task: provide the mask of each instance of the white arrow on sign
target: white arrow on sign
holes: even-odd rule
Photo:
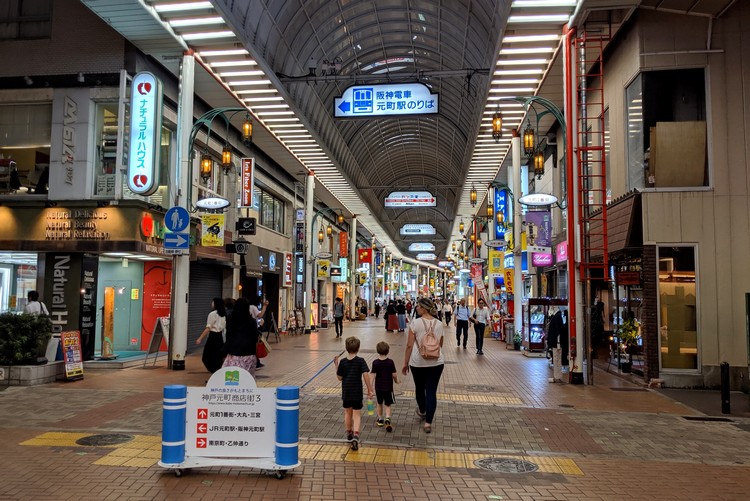
[[[208,410],[206,409],[198,409],[197,413],[198,419],[207,419],[208,417]]]

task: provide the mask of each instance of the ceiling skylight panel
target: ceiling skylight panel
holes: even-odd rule
[[[235,36],[233,32],[229,30],[224,31],[199,32],[191,33],[185,33],[181,35],[184,40],[202,40],[233,37]]]
[[[213,68],[225,67],[246,66],[256,66],[257,62],[253,60],[245,59],[239,59],[237,60],[218,61],[209,63],[209,66]]]
[[[527,48],[504,48],[500,50],[500,55],[508,55],[531,54],[550,54],[557,50],[553,47],[529,47]]]
[[[549,41],[559,41],[561,37],[559,34],[545,34],[541,35],[513,35],[507,36],[503,38],[503,43],[511,44],[518,43],[546,42]]]
[[[256,80],[252,80],[230,81],[225,82],[231,86],[243,86],[248,85],[246,86],[265,85],[271,85],[271,81],[266,79],[260,79]]]
[[[168,21],[168,24],[173,27],[206,26],[204,25],[218,24],[222,24],[224,21],[222,17],[218,16],[212,16],[210,17],[196,18],[174,19]]]
[[[154,5],[154,9],[158,12],[170,12],[194,10],[203,9],[212,9],[213,7],[210,1],[200,1],[198,2],[184,2],[164,4],[158,4]]]
[[[564,23],[568,21],[571,15],[567,14],[544,14],[542,15],[511,15],[508,19],[508,24],[523,23]]]
[[[546,67],[549,62],[548,59],[529,58],[527,59],[504,59],[498,60],[497,65],[500,66],[517,66],[521,65],[538,66],[542,66]]]
[[[238,55],[247,55],[248,51],[245,49],[223,49],[219,50],[201,50],[196,53],[202,58],[215,57],[229,56]]]
[[[266,74],[261,70],[251,70],[247,71],[242,71],[220,72],[218,75],[223,78],[237,77],[248,76],[263,76]]]

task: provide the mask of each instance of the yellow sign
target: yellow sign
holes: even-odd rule
[[[331,261],[329,260],[318,259],[317,264],[317,278],[326,278],[330,277]]]
[[[490,250],[488,254],[488,272],[490,276],[497,276],[502,275],[504,267],[503,263],[504,259],[504,253],[500,251],[494,250]]]
[[[513,283],[514,269],[510,268],[504,270],[504,280],[506,291],[507,292],[509,293],[513,293]]]
[[[378,290],[382,290],[383,286],[383,278],[377,278],[377,284],[376,286]]]
[[[132,288],[131,291],[131,300],[138,300],[139,298],[139,289],[137,288]]]
[[[224,246],[224,230],[225,218],[224,214],[209,214],[201,216],[202,227],[201,244],[203,246]]]
[[[430,288],[433,289],[435,288],[435,280],[434,278],[430,278],[429,285]]]

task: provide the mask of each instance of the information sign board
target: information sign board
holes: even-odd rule
[[[236,367],[223,367],[212,375],[205,387],[187,387],[187,398],[185,448],[187,456],[198,457],[246,457],[273,458],[275,454],[276,405],[275,388],[258,388],[254,379],[246,370]]]
[[[80,337],[79,331],[63,331],[60,336],[62,347],[63,357],[65,369],[65,376],[67,380],[82,379],[84,374],[83,371],[83,362]]]
[[[438,114],[439,95],[431,93],[430,88],[423,84],[416,83],[354,85],[345,89],[341,97],[334,98],[334,116],[338,118],[347,117],[364,118],[362,117],[424,114]]]
[[[391,192],[385,199],[384,206],[387,208],[410,207],[432,207],[436,206],[436,198],[429,192],[424,191],[422,192]]]
[[[158,172],[161,147],[162,105],[162,84],[151,72],[139,72],[132,80],[130,107],[130,149],[128,157],[127,179],[128,187],[133,193],[144,196],[153,194],[158,188]]]

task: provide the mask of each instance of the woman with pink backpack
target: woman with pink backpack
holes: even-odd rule
[[[424,427],[425,433],[431,433],[431,428],[437,405],[437,390],[444,367],[444,360],[442,352],[443,338],[443,324],[436,318],[437,314],[436,306],[432,299],[424,297],[418,300],[415,308],[420,317],[409,324],[408,336],[402,372],[405,376],[411,371],[415,386],[415,396],[417,404],[417,415],[425,421]]]

